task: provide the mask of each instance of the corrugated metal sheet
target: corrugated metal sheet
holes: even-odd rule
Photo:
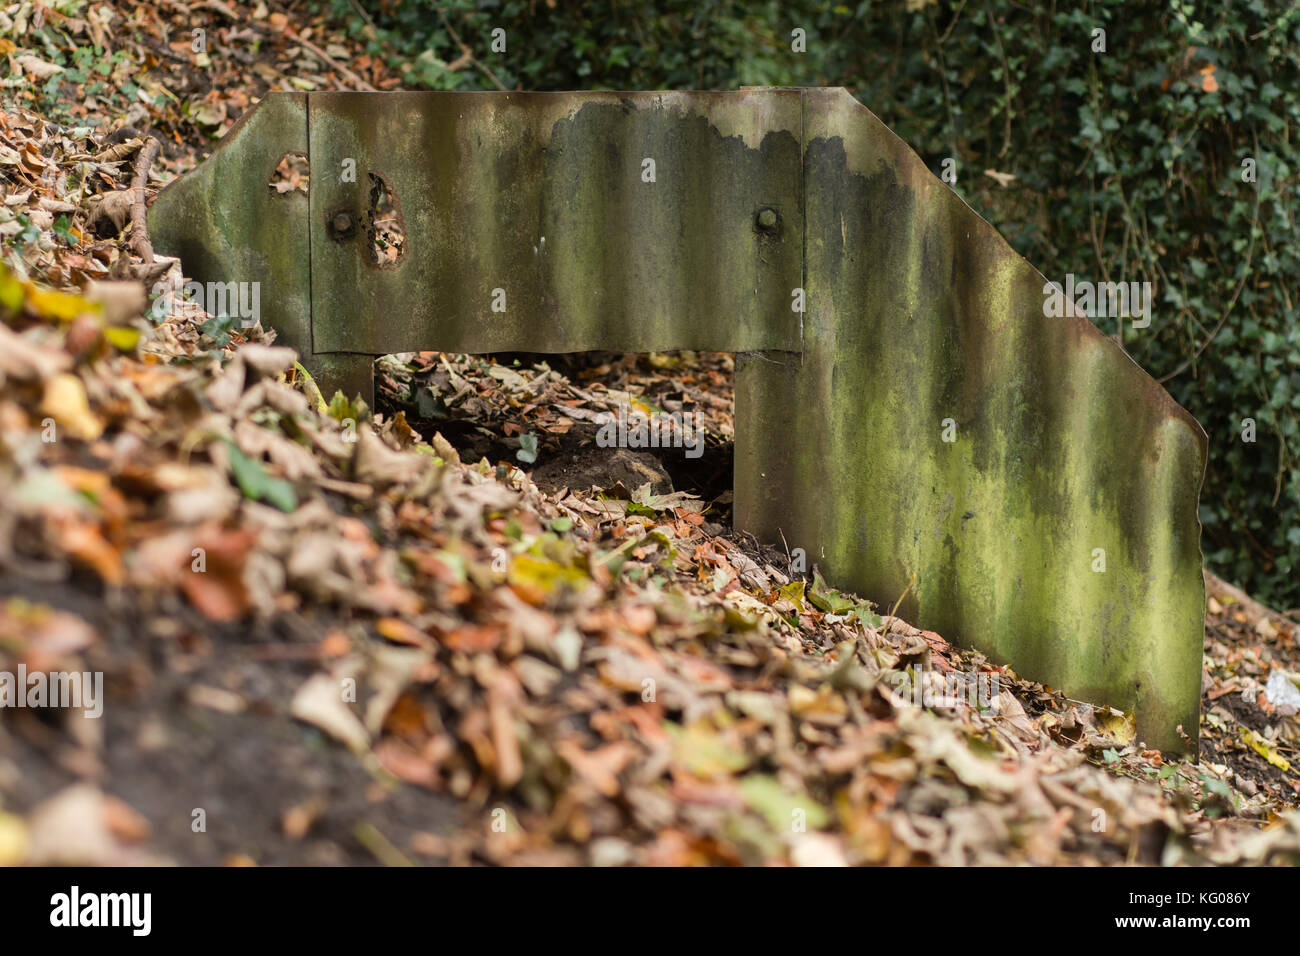
[[[711,348],[743,352],[737,374],[736,515],[740,526],[804,549],[831,582],[890,604],[914,582],[903,605],[909,618],[1071,694],[1137,712],[1139,733],[1150,745],[1179,750],[1197,735],[1203,607],[1197,503],[1206,454],[1205,435],[1193,419],[1086,319],[1044,316],[1044,279],[873,115],[842,90],[753,90],[731,93],[274,94],[195,172],[164,192],[150,215],[157,248],[182,254],[198,278],[269,282],[262,299],[271,321],[324,377],[356,388],[369,373],[364,355],[429,347],[464,351]],[[398,265],[380,269],[369,260],[364,227],[350,234],[330,227],[339,212],[365,227],[371,172],[390,184],[402,210],[408,246]],[[264,186],[281,153],[305,145],[314,168],[310,205],[269,195]],[[792,293],[807,294],[807,313],[792,312]],[[356,159],[355,182],[340,176],[346,159]],[[505,313],[491,310],[496,289],[505,290]],[[642,180],[646,158],[655,159],[655,183]],[[950,418],[957,440],[942,440]]]
[[[774,367],[770,360],[738,365],[736,495],[738,522],[769,541],[783,537],[819,562],[826,577],[889,606],[916,580],[901,608],[906,617],[1076,697],[1136,711],[1140,735],[1153,747],[1184,749],[1177,728],[1197,740],[1204,608],[1197,506],[1206,457],[1206,436],[1194,419],[1087,319],[1044,316],[1044,279],[882,123],[842,90],[805,92],[804,155],[809,308],[803,352]],[[955,421],[956,442],[943,441],[945,418]],[[1097,549],[1104,551],[1105,571],[1095,571]]]
[[[802,229],[799,93],[792,91],[761,96],[762,110],[746,108],[760,98],[747,94],[487,94],[479,93],[313,94],[309,99],[310,154],[318,174],[311,198],[313,315],[316,349],[385,352],[434,347],[465,351],[699,348],[798,349],[799,318],[789,310],[790,289],[801,284]],[[403,212],[408,252],[391,268],[376,268],[367,252],[364,227],[345,240],[330,237],[327,225],[339,211],[364,220],[372,173],[389,182]],[[781,224],[770,233],[755,226],[761,208],[776,210]],[[351,157],[365,173],[348,183],[332,173]],[[719,114],[733,120],[721,129],[710,120]]]

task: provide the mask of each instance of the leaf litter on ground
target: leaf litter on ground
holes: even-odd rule
[[[714,448],[732,439],[731,357],[706,353],[611,358],[568,374],[549,363],[418,352],[376,364],[387,413],[320,391],[269,329],[232,327],[178,297],[167,315],[148,309],[148,291],[184,288],[183,262],[140,259],[127,241],[125,191],[144,136],[107,136],[147,128],[167,141],[159,176],[181,170],[267,88],[328,88],[326,65],[287,35],[285,7],[260,3],[233,14],[196,8],[181,16],[221,31],[249,29],[271,38],[250,92],[245,69],[214,44],[209,91],[193,89],[189,42],[167,46],[158,14],[140,4],[131,31],[115,15],[65,18],[42,29],[53,49],[95,37],[148,92],[120,116],[72,77],[58,122],[27,109],[46,102],[35,84],[9,90],[0,120],[0,420],[0,670],[74,670],[92,657],[110,673],[109,708],[158,691],[144,652],[106,639],[107,623],[126,610],[177,647],[161,663],[188,691],[139,728],[135,745],[183,732],[191,713],[214,713],[306,751],[314,727],[362,769],[376,812],[350,826],[345,843],[385,862],[661,864],[1300,863],[1296,720],[1266,692],[1272,674],[1300,672],[1296,625],[1210,580],[1200,763],[1142,748],[1131,715],[1067,698],[827,584],[726,526],[726,495],[708,500],[676,490],[634,461],[613,481],[537,484],[523,468],[572,454],[611,412],[699,412]],[[112,747],[73,714],[52,731],[2,710],[0,740],[38,741],[14,772],[0,772],[0,862],[189,861],[193,850],[115,795]],[[288,860],[331,819],[330,799],[317,794],[268,804]],[[444,795],[459,809],[456,827],[399,829],[383,812],[404,788]],[[188,675],[235,627],[275,638],[196,684]],[[381,89],[400,85],[357,43],[338,37],[339,61]],[[1,23],[23,73],[50,83],[65,74]],[[294,662],[292,694],[275,699],[276,662]],[[225,861],[260,862],[254,842]]]

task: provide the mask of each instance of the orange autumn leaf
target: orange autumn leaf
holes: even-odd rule
[[[351,648],[351,641],[344,631],[335,629],[330,631],[323,637],[318,646],[318,652],[323,659],[335,658],[344,656]]]
[[[207,618],[214,621],[229,621],[237,619],[251,608],[251,600],[243,576],[245,561],[257,538],[257,533],[250,530],[232,531],[210,526],[202,529],[196,540],[196,561],[187,565],[180,581],[182,589],[192,604]]]
[[[433,644],[432,640],[422,631],[399,618],[385,617],[377,621],[375,627],[377,632],[386,639],[395,643],[424,648],[431,648]]]
[[[502,632],[500,627],[466,625],[447,632],[441,639],[442,644],[452,650],[467,653],[493,652],[500,643]]]
[[[1215,65],[1209,65],[1200,69],[1201,79],[1200,81],[1202,90],[1206,92],[1215,92],[1220,88],[1214,76],[1215,69]]]
[[[73,519],[58,524],[58,541],[61,548],[77,562],[92,569],[108,584],[118,586],[125,581],[125,569],[120,551],[104,538],[98,523]]]

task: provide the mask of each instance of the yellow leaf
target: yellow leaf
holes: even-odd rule
[[[788,693],[789,708],[791,713],[811,722],[832,725],[842,723],[847,712],[846,700],[828,683],[820,685],[815,691],[802,685],[796,684],[790,687]]]
[[[579,568],[562,565],[557,562],[525,554],[517,556],[510,565],[507,576],[509,583],[529,589],[536,589],[548,595],[563,587],[575,589],[580,588],[590,580],[589,576]]]
[[[296,373],[304,380],[309,401],[314,397],[316,407],[318,411],[324,414],[328,414],[328,405],[325,401],[321,392],[314,379],[301,363],[295,362]]]
[[[779,589],[779,593],[791,603],[801,613],[805,613],[806,609],[804,604],[805,582],[801,580],[797,580],[783,586]]]
[[[1291,768],[1290,762],[1279,754],[1267,740],[1252,730],[1244,728],[1240,731],[1247,744],[1251,747],[1270,764],[1285,772],[1289,772]]]
[[[684,727],[666,721],[664,726],[672,743],[673,758],[695,776],[707,779],[725,777],[745,769],[750,762],[749,756],[710,724],[707,720],[701,720]]]
[[[42,288],[31,283],[24,283],[26,292],[26,301],[28,309],[39,317],[69,322],[84,314],[101,314],[102,307],[79,296]]]
[[[47,382],[40,410],[54,419],[61,426],[67,429],[73,437],[88,440],[96,439],[102,434],[103,426],[90,409],[81,379],[67,372],[53,377]]]
[[[0,262],[0,305],[8,312],[16,312],[22,308],[25,296],[24,288],[22,282],[11,274],[4,265]]]
[[[104,328],[102,334],[109,343],[120,351],[127,352],[134,350],[138,344],[141,337],[140,330],[127,326],[114,326]]]
[[[1135,719],[1133,712],[1124,713],[1114,708],[1104,708],[1096,710],[1096,721],[1106,735],[1116,740],[1122,745],[1126,745],[1132,742],[1136,736]]]
[[[12,814],[0,812],[0,866],[5,867],[20,865],[26,858],[28,846],[28,837],[26,825],[22,819]]]

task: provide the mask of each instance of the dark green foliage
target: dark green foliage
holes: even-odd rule
[[[436,89],[493,89],[564,89],[734,88],[740,85],[846,85],[939,171],[945,158],[957,159],[957,190],[1051,280],[1153,281],[1155,299],[1148,329],[1102,326],[1201,420],[1210,437],[1210,464],[1201,500],[1207,564],[1284,608],[1300,605],[1300,369],[1300,254],[1295,153],[1300,115],[1300,9],[1280,0],[1195,5],[1187,0],[1040,4],[897,2],[831,6],[809,2],[748,4],[725,2],[592,4],[541,0],[481,5],[456,0],[438,6],[483,68],[466,61],[448,69],[462,54],[432,3],[365,3],[375,26],[371,50],[400,62],[408,84]],[[358,34],[370,30],[351,0],[334,0],[332,8]],[[507,52],[490,52],[491,30],[505,28]],[[806,30],[807,53],[791,52],[791,30]],[[1106,52],[1093,52],[1095,28],[1105,29]],[[1244,419],[1255,421],[1255,442],[1243,441]],[[1243,181],[1246,159],[1254,160],[1256,182]],[[986,169],[1016,177],[1004,187]]]

